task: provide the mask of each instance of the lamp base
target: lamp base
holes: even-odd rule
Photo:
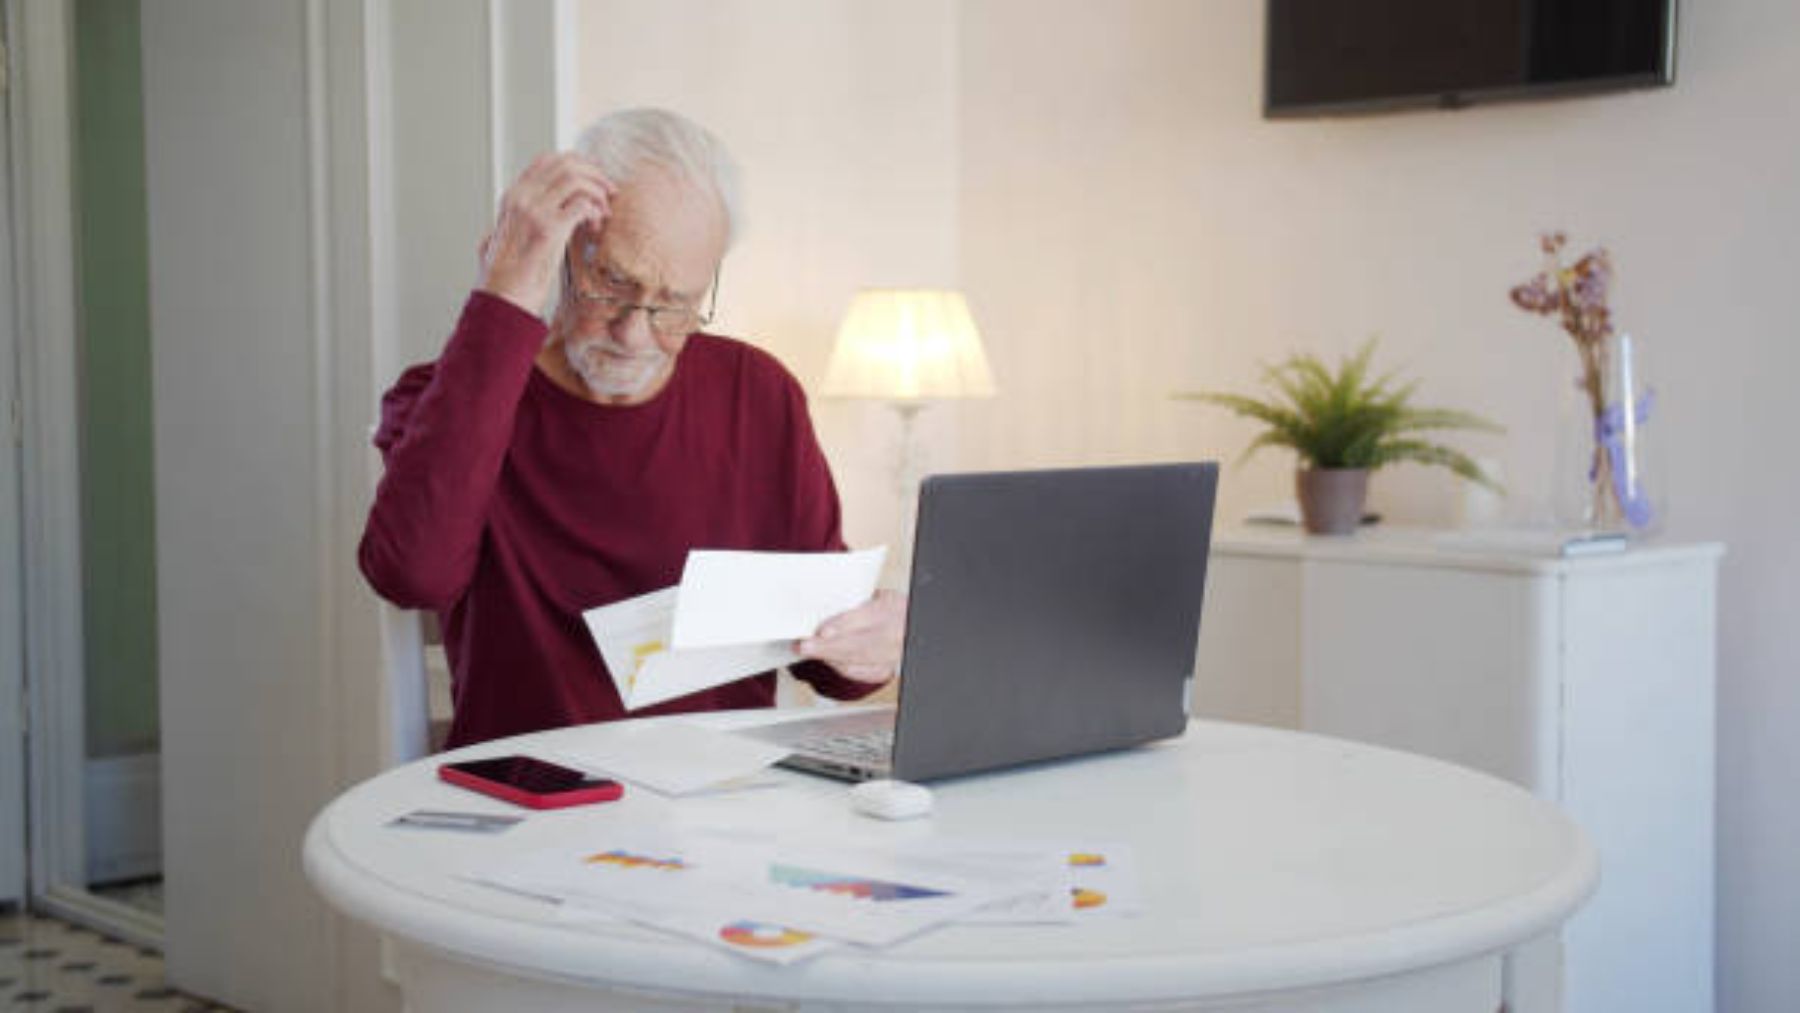
[[[895,492],[899,509],[899,532],[889,556],[889,566],[898,579],[901,587],[905,587],[910,580],[913,543],[916,529],[918,496],[924,469],[923,455],[917,443],[917,418],[926,405],[924,401],[895,401],[890,403],[900,417],[900,442],[896,461]]]

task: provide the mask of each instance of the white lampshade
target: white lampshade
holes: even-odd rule
[[[914,401],[931,399],[993,396],[994,386],[978,333],[961,293],[947,290],[865,289],[856,294],[843,320],[821,390],[825,396]]]

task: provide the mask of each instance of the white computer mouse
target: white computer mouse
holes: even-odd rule
[[[851,805],[855,811],[864,815],[887,820],[900,820],[916,818],[929,814],[933,805],[933,797],[930,790],[920,785],[894,780],[878,779],[859,784],[849,789]]]

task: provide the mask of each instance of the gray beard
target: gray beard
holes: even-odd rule
[[[563,351],[566,362],[590,393],[597,397],[613,399],[636,397],[645,392],[662,373],[667,361],[665,354],[624,358],[607,354],[604,350],[608,343],[602,338],[590,338],[579,342],[571,340],[563,342]]]

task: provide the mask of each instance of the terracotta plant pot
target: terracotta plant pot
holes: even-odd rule
[[[1308,533],[1341,535],[1353,533],[1360,523],[1367,494],[1368,469],[1342,468],[1302,468],[1296,472],[1296,489],[1303,525]]]

